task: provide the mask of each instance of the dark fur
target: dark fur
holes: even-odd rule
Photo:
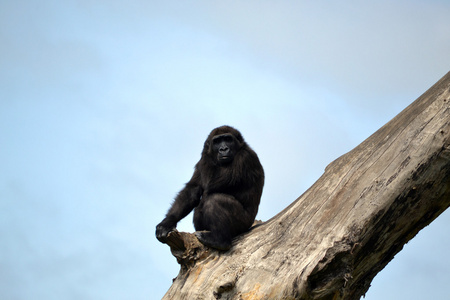
[[[205,245],[222,250],[230,249],[232,238],[248,230],[252,225],[257,214],[264,183],[264,171],[256,154],[247,144],[238,130],[228,126],[222,126],[213,130],[205,141],[200,161],[196,165],[192,178],[180,192],[175,199],[165,218],[156,228],[156,237],[164,243],[169,232],[175,229],[177,222],[186,216],[194,209],[194,225],[198,239]],[[234,156],[231,162],[226,164],[219,164],[217,157],[217,153],[212,146],[213,137],[230,132],[234,138]]]

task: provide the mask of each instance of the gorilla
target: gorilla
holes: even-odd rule
[[[194,209],[193,223],[196,230],[195,234],[200,242],[207,246],[221,250],[226,250],[230,249],[234,237],[248,230],[252,225],[257,214],[264,183],[264,173],[263,168],[256,154],[244,140],[240,132],[231,126],[222,126],[213,130],[205,141],[200,161],[196,164],[192,178],[178,194],[162,222],[156,226],[156,236],[159,241],[166,242],[168,234],[175,229],[178,222],[190,213]]]

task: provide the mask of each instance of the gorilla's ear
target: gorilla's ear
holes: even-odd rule
[[[233,136],[235,142],[237,145],[237,149],[240,149],[245,143],[243,137],[239,131],[233,128],[230,128],[232,129],[228,132]]]
[[[236,130],[237,131],[233,132],[233,134],[238,141],[240,145],[241,147],[242,145],[244,142],[244,141],[243,137],[240,132]]]
[[[207,156],[210,152],[210,143],[209,138],[205,140],[203,149],[202,154],[202,156],[206,155]]]

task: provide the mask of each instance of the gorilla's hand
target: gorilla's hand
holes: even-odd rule
[[[159,241],[163,243],[166,243],[168,234],[172,231],[175,230],[176,226],[171,222],[164,219],[163,221],[156,226],[156,236]]]

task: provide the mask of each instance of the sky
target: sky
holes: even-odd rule
[[[99,1],[0,0],[0,298],[6,300],[27,299],[161,299],[180,270],[167,245],[159,243],[154,236],[155,226],[161,221],[177,193],[190,178],[206,137],[213,128],[226,124],[238,128],[248,143],[257,153],[265,170],[266,182],[257,219],[268,220],[296,199],[319,178],[327,164],[356,146],[405,108],[450,70],[450,1],[395,1],[155,1],[127,0]],[[447,299],[450,277],[449,242],[450,212],[446,211],[413,239],[373,281],[365,299]],[[178,230],[192,232],[192,214],[178,224]]]

